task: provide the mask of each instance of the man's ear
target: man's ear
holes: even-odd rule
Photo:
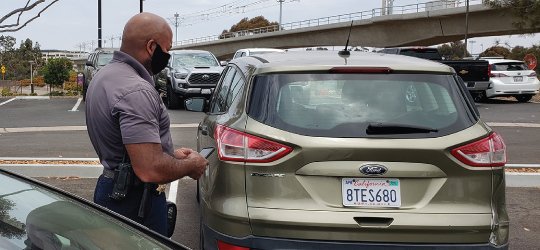
[[[150,56],[154,56],[153,55],[157,46],[154,45],[155,43],[153,39],[151,39],[147,42],[146,47],[147,51]]]

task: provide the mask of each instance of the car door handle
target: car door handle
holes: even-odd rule
[[[201,134],[206,135],[204,136],[208,135],[208,131],[205,126],[204,128],[203,126],[199,125],[198,128],[199,131],[200,129],[201,133]]]

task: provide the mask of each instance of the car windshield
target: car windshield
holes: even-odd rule
[[[507,63],[500,63],[492,64],[492,71],[515,71],[530,70],[530,69],[525,63],[521,62],[509,62]]]
[[[184,53],[180,54],[175,54],[173,60],[173,67],[212,67],[217,66],[219,65],[217,61],[211,54],[205,53]]]
[[[475,121],[470,115],[470,111],[464,105],[463,95],[457,87],[456,79],[450,75],[376,74],[285,74],[281,75],[271,75],[257,76],[254,83],[249,110],[249,116],[265,124],[294,133],[311,136],[336,137],[381,137],[380,133],[369,133],[368,128],[373,132],[375,124],[379,124],[385,134],[390,134],[392,128],[405,128],[398,131],[405,131],[400,135],[386,135],[395,138],[436,137],[456,132],[472,125]],[[422,135],[410,135],[422,131]]]
[[[5,249],[169,249],[168,247],[116,219],[77,201],[63,197],[58,193],[51,192],[40,186],[19,180],[4,174],[0,174],[0,228],[1,241],[0,248]]]
[[[109,63],[112,59],[113,58],[113,54],[111,53],[100,53],[98,57],[98,66],[104,66]]]

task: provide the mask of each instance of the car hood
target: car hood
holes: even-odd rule
[[[177,72],[197,73],[221,73],[223,69],[223,67],[219,66],[215,66],[213,67],[174,67],[174,71]]]

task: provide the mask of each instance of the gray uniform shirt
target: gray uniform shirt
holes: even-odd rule
[[[125,152],[125,144],[148,143],[161,143],[164,152],[174,156],[174,151],[170,131],[170,122],[168,113],[158,93],[155,89],[153,79],[142,65],[129,55],[119,51],[115,51],[112,61],[100,70],[93,78],[88,87],[86,99],[86,120],[88,133],[92,144],[97,153],[102,164],[105,168],[112,169],[121,163]]]

